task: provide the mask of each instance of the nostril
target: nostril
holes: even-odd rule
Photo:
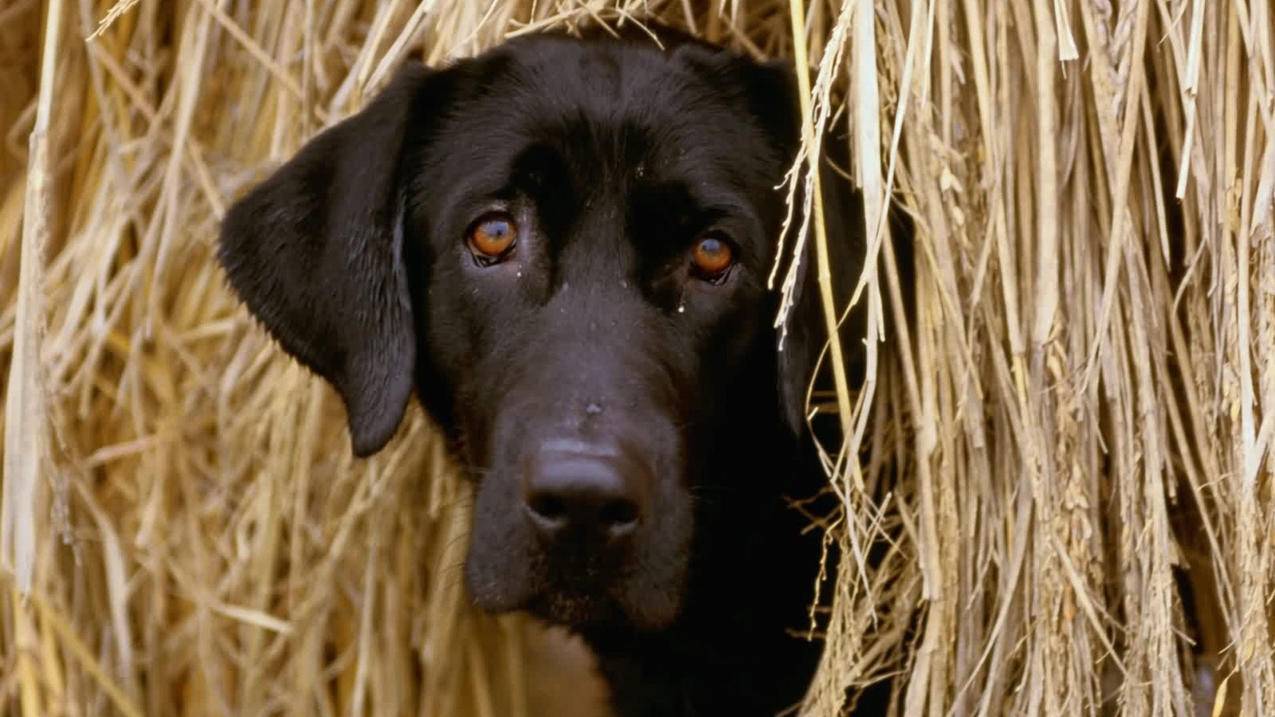
[[[639,516],[638,507],[633,501],[619,498],[605,501],[599,508],[599,521],[604,528],[612,533],[626,532],[636,526]]]
[[[568,518],[568,508],[566,502],[560,495],[549,492],[536,492],[527,499],[527,506],[533,518],[548,528],[558,528],[565,524]]]

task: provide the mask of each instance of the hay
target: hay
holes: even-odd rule
[[[820,519],[833,549],[811,630],[827,638],[826,657],[804,708],[807,715],[836,715],[844,692],[892,675],[897,710],[907,714],[1076,714],[1114,708],[1125,714],[1275,713],[1275,459],[1275,240],[1271,239],[1275,164],[1275,20],[1266,0],[1017,0],[673,1],[315,2],[11,0],[0,12],[0,362],[6,385],[0,704],[20,714],[526,715],[528,627],[517,618],[490,619],[468,608],[459,580],[469,500],[418,410],[386,451],[368,462],[351,461],[338,400],[281,354],[229,295],[211,254],[217,221],[231,200],[323,126],[353,112],[409,54],[437,63],[543,27],[658,17],[756,56],[809,57],[809,96],[807,148],[848,136],[855,180],[866,190],[872,257],[856,297],[869,308],[869,380],[860,392],[816,393],[817,408],[838,413],[848,440],[823,449],[840,509]],[[891,195],[916,223],[911,273],[889,240],[883,208]],[[804,229],[828,273],[821,221]],[[815,181],[806,162],[792,181]]]

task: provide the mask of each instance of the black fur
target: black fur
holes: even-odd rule
[[[799,702],[817,661],[819,646],[789,634],[805,626],[819,543],[783,497],[814,495],[823,482],[805,433],[801,401],[824,335],[813,272],[807,270],[782,354],[771,321],[778,303],[765,284],[776,252],[786,197],[778,188],[797,148],[796,103],[786,71],[666,33],[664,50],[641,39],[527,37],[439,71],[410,65],[365,110],[322,134],[229,211],[219,253],[236,291],[285,349],[332,384],[346,401],[354,452],[370,455],[391,439],[412,388],[453,443],[476,484],[475,522],[465,571],[475,602],[492,611],[524,609],[578,631],[594,648],[620,715],[768,715]],[[614,445],[607,459],[639,513],[636,531],[614,544],[575,534],[550,539],[528,523],[527,483],[546,445]],[[852,194],[827,172],[830,233],[846,286],[854,279],[862,250]],[[518,242],[504,262],[481,266],[464,239],[473,220],[494,208],[518,222]],[[738,261],[721,282],[701,279],[690,269],[689,247],[707,229],[728,239]]]

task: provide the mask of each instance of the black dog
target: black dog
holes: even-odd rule
[[[579,632],[596,651],[620,715],[771,715],[800,701],[818,658],[818,646],[792,634],[804,628],[818,557],[818,538],[800,534],[805,522],[783,498],[815,494],[823,482],[805,430],[804,395],[823,338],[813,271],[806,271],[781,352],[772,323],[778,301],[766,288],[786,209],[781,184],[799,144],[795,94],[788,72],[667,32],[663,49],[648,40],[528,36],[442,70],[410,65],[365,110],[322,134],[230,211],[223,226],[220,256],[235,290],[287,351],[334,385],[346,403],[354,451],[363,457],[380,449],[396,430],[413,387],[476,482],[475,518],[465,575],[474,602],[490,611],[524,610]],[[837,259],[852,278],[861,259],[862,231],[844,222],[857,200],[842,190],[826,197]]]

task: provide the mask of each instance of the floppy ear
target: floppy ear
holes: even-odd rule
[[[785,417],[791,429],[799,436],[806,431],[806,399],[808,387],[817,377],[819,385],[829,384],[831,355],[825,356],[822,367],[818,360],[829,340],[818,277],[813,224],[800,260],[799,274],[793,288],[792,302],[783,327],[778,363],[781,400]],[[834,304],[839,312],[845,310],[861,271],[866,250],[861,196],[846,178],[831,169],[825,156],[821,161],[820,181],[823,198],[825,230],[831,274]],[[852,386],[862,382],[864,350],[861,342],[866,330],[865,304],[861,302],[842,323],[838,333],[848,376]],[[839,138],[828,136],[824,141],[840,142]]]
[[[409,64],[364,110],[313,138],[299,153],[230,209],[221,228],[219,257],[237,294],[286,351],[332,384],[344,399],[354,453],[365,457],[382,448],[396,430],[411,394],[416,356],[416,339],[402,248],[405,138],[413,130],[431,72],[420,64]]]
[[[822,369],[818,360],[828,341],[818,276],[813,224],[797,268],[799,272],[793,288],[792,304],[782,325],[777,366],[781,406],[786,422],[797,436],[806,432],[806,394],[817,373],[830,376],[826,357]],[[847,178],[833,169],[832,163],[848,168],[848,143],[831,131],[824,134],[820,171],[825,230],[832,273],[834,304],[844,311],[859,275],[866,250],[862,197]],[[798,91],[790,62],[782,61],[753,66],[748,85],[754,113],[785,153],[785,170],[795,160],[801,137]],[[862,381],[864,352],[860,340],[866,331],[864,310],[858,306],[841,325],[839,335],[848,372],[854,384]],[[797,215],[781,246],[790,253],[795,229],[802,223]],[[803,205],[803,195],[799,190],[794,200],[798,209]],[[785,273],[791,265],[792,257],[785,257],[781,269]]]

